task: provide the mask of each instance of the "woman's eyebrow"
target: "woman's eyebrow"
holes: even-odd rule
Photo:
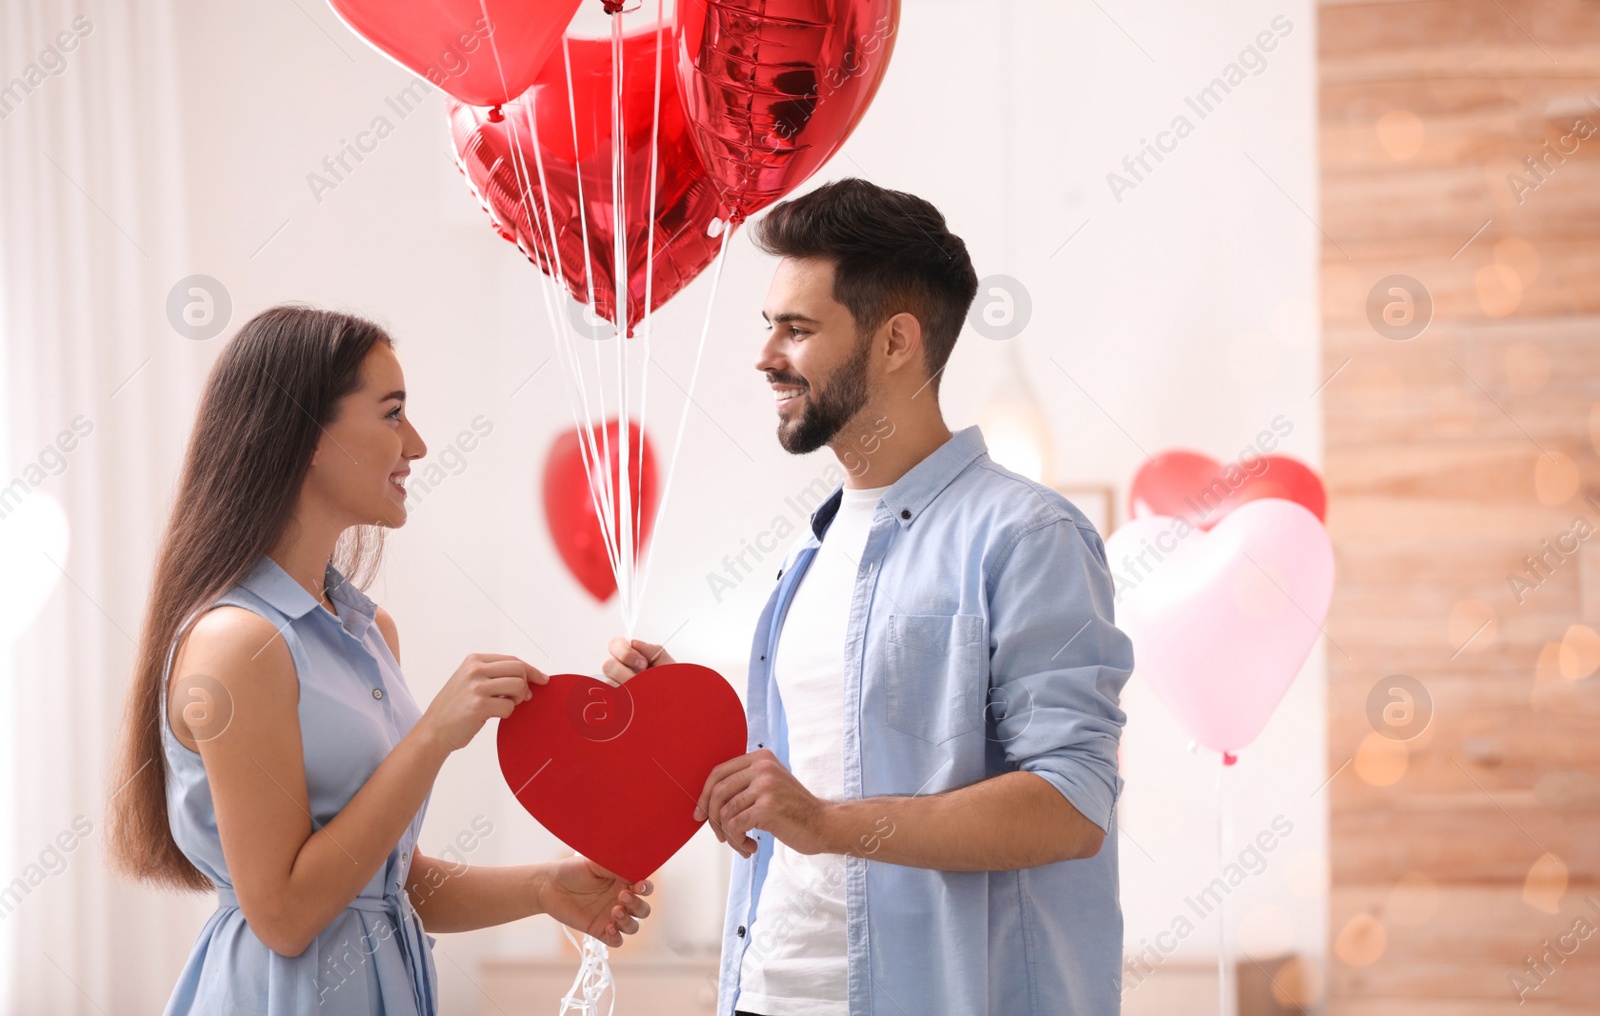
[[[384,396],[380,401],[385,401],[393,399],[403,402],[405,401],[405,390],[395,390]]]

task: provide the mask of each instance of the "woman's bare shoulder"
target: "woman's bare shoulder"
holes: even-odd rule
[[[195,715],[208,728],[220,724],[224,730],[240,715],[264,719],[271,716],[293,716],[299,693],[295,665],[281,632],[268,619],[246,608],[228,605],[212,608],[199,617],[184,636],[168,677],[168,719],[182,743],[198,751],[196,734],[211,740],[216,736],[193,728],[184,706],[197,702],[205,707]]]
[[[195,621],[181,643],[173,671],[180,673],[206,673],[226,683],[241,677],[255,679],[294,674],[293,662],[282,632],[265,617],[244,607],[225,605],[209,609]]]
[[[221,604],[208,610],[195,620],[185,638],[186,644],[193,647],[203,646],[212,651],[239,651],[249,647],[253,639],[257,648],[264,639],[275,634],[277,629],[266,617],[245,607]]]

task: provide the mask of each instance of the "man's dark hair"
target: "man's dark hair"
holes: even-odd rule
[[[977,292],[978,280],[963,240],[949,231],[944,216],[930,202],[908,193],[886,189],[857,177],[828,184],[797,198],[777,204],[752,227],[755,244],[766,253],[785,258],[827,260],[834,265],[833,298],[849,309],[863,335],[877,328],[896,313],[910,312],[922,323],[928,376],[937,377],[947,362]]]

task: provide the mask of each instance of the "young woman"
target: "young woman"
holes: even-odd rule
[[[397,626],[346,574],[365,584],[375,566],[381,528],[405,524],[405,476],[427,448],[406,415],[403,376],[389,337],[375,324],[346,315],[288,306],[268,310],[246,324],[221,354],[208,379],[156,567],[108,810],[110,857],[119,873],[175,889],[217,892],[218,909],[205,925],[166,1010],[167,1016],[214,1013],[433,1016],[439,1005],[431,932],[467,931],[543,913],[616,947],[649,912],[649,883],[630,886],[581,858],[517,867],[451,865],[415,851],[433,783],[449,753],[468,744],[491,716],[504,718],[547,676],[514,656],[476,653],[465,659],[425,711],[419,710],[400,672]]]

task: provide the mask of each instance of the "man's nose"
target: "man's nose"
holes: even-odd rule
[[[781,371],[786,368],[786,362],[775,347],[775,340],[769,340],[761,348],[757,359],[754,364],[755,369],[764,373],[769,373]]]

